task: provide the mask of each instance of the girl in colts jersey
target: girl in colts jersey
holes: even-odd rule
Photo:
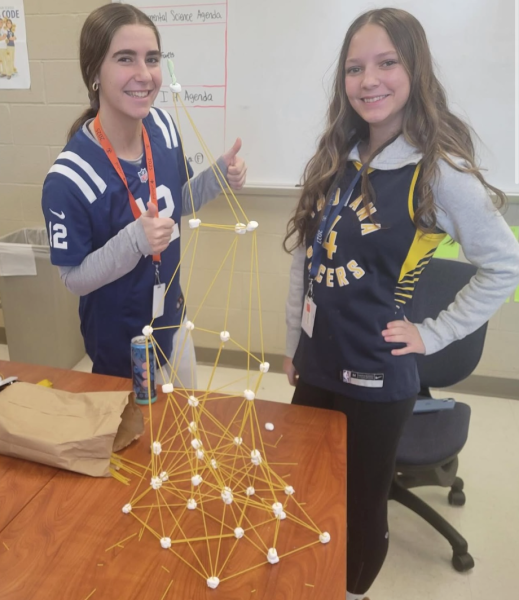
[[[364,598],[385,560],[388,544],[387,503],[398,443],[406,420],[412,412],[419,386],[415,354],[430,354],[478,329],[499,308],[519,282],[519,247],[509,227],[494,206],[488,192],[493,192],[500,206],[505,200],[504,194],[485,180],[476,165],[470,128],[449,110],[444,90],[434,74],[427,38],[420,23],[406,11],[389,8],[369,11],[357,18],[349,29],[340,54],[326,130],[305,171],[302,196],[288,227],[284,248],[293,251],[287,314],[287,345],[284,369],[295,388],[293,403],[344,411],[348,420],[348,546],[347,550],[348,600]],[[462,245],[466,257],[479,268],[476,275],[437,319],[414,324],[405,319],[405,309],[421,273],[447,233]]]
[[[185,311],[178,266],[180,258],[180,217],[193,211],[187,182],[193,173],[184,156],[178,132],[169,113],[152,106],[162,85],[160,37],[155,25],[143,12],[128,4],[113,3],[100,7],[86,18],[80,37],[80,64],[91,107],[72,125],[68,143],[49,172],[44,184],[42,204],[50,239],[52,263],[59,266],[62,280],[73,293],[80,295],[81,329],[94,372],[131,378],[130,342],[151,321],[154,286],[159,283],[170,284],[163,315],[154,320],[154,337],[176,371],[177,379],[173,382],[188,388],[196,388],[195,356],[190,334],[183,326]],[[233,189],[240,189],[245,182],[246,166],[237,155],[242,142],[238,139],[233,147],[216,161]],[[219,194],[220,188],[210,168],[190,182],[196,210]],[[166,359],[159,355],[162,365]]]

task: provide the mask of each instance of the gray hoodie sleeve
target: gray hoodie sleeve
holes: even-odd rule
[[[182,216],[193,214],[193,205],[195,212],[197,211],[210,201],[217,197],[221,191],[219,181],[221,178],[220,171],[224,178],[223,184],[225,185],[225,179],[227,172],[227,167],[223,158],[221,157],[215,162],[218,166],[219,170],[215,168],[215,171],[210,167],[205,170],[185,184],[182,189]]]
[[[474,176],[456,171],[444,161],[439,162],[440,175],[432,189],[437,207],[437,223],[440,228],[461,244],[465,257],[479,269],[470,281],[457,295],[453,303],[435,319],[428,319],[417,325],[428,355],[437,352],[452,342],[466,336],[477,329],[495,313],[519,283],[519,245],[505,220],[495,208],[485,188]]]
[[[88,294],[118,279],[134,269],[141,257],[152,253],[140,219],[128,225],[102,247],[86,256],[80,265],[73,267],[59,267],[60,277],[69,291],[80,296]],[[190,181],[191,193],[187,182],[182,189],[182,214],[192,214],[193,208],[197,211],[208,202],[216,197],[221,189],[212,169],[208,168]],[[227,168],[221,156],[216,163],[225,177]]]
[[[293,358],[298,345],[301,332],[301,320],[304,298],[304,273],[305,249],[302,245],[294,250],[289,279],[289,290],[286,305],[286,326],[287,327],[285,356]]]

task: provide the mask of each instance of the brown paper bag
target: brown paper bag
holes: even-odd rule
[[[135,404],[133,392],[99,392],[75,394],[26,383],[16,383],[0,391],[0,454],[28,460],[96,477],[109,476],[111,454],[122,449],[145,432],[141,409]]]

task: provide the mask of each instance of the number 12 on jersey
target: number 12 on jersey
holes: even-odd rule
[[[48,226],[48,231],[49,243],[50,247],[58,249],[68,249],[68,242],[66,241],[67,233],[67,229],[65,225],[61,223],[52,223],[50,220]]]

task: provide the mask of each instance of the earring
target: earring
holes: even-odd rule
[[[92,84],[92,88],[94,92],[97,92],[99,88],[99,83],[96,81]]]

